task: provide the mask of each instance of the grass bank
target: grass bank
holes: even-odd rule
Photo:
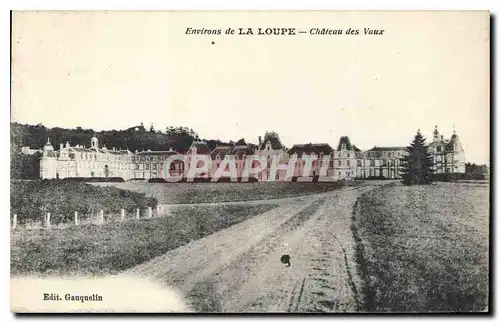
[[[72,227],[63,230],[51,229],[15,231],[11,232],[11,275],[38,274],[48,274],[63,275],[86,274],[99,275],[116,273],[152,259],[193,240],[198,239],[272,209],[275,205],[266,205],[227,205],[195,207],[181,207],[174,210],[172,216],[119,223],[109,223],[101,226],[91,225],[84,225]]]
[[[347,185],[358,185],[360,182],[323,182],[319,183],[293,182],[269,182],[247,183],[122,183],[116,184],[117,188],[139,192],[158,199],[159,203],[177,204],[206,203],[210,203],[234,201],[243,201],[269,199],[293,197],[318,193],[329,191],[341,188]]]
[[[59,180],[45,180],[19,181],[13,180],[11,183],[11,214],[17,214],[21,223],[27,220],[36,221],[41,221],[47,212],[51,212],[51,217],[55,223],[71,221],[75,211],[82,215],[94,214],[101,210],[107,213],[113,213],[118,214],[122,208],[129,212],[133,212],[136,208],[143,209],[156,206],[157,202],[156,198],[147,196],[143,193],[124,190],[119,189],[115,187],[103,187],[95,186],[79,182],[70,182]]]
[[[353,216],[353,232],[356,243],[356,254],[359,272],[363,282],[361,310],[371,312],[435,312],[480,311],[487,309],[489,289],[488,271],[489,267],[488,251],[489,245],[489,194],[488,187],[483,185],[452,183],[440,183],[429,186],[410,187],[398,186],[387,187],[368,192],[358,199]]]

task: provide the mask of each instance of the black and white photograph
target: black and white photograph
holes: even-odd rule
[[[11,11],[10,220],[10,308],[13,313],[131,313],[374,314],[491,313],[490,243],[491,230],[490,197],[490,11]]]

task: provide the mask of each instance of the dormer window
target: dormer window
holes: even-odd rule
[[[271,150],[272,147],[271,146],[270,142],[267,142],[266,144],[266,148],[267,150]]]
[[[341,147],[341,150],[346,150],[346,145],[344,142]]]
[[[220,156],[218,153],[216,156],[216,160],[219,161],[220,160]]]

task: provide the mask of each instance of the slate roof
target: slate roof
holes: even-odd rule
[[[346,146],[346,150],[352,150],[357,152],[361,151],[359,148],[354,145],[352,145],[348,136],[342,136],[339,141],[339,143],[337,149],[339,151],[341,150],[342,144],[345,144]]]
[[[192,148],[196,148],[197,155],[198,154],[210,154],[211,151],[207,143],[203,141],[193,141],[189,149],[190,151]]]
[[[44,152],[45,156],[43,157],[57,157],[57,155],[55,151],[53,150],[48,150]]]
[[[178,153],[172,150],[168,151],[142,151],[137,153],[136,155],[146,155],[150,156],[167,155],[174,155],[178,154]]]
[[[274,132],[266,132],[261,144],[259,147],[259,150],[264,150],[268,141],[269,143],[270,141],[271,147],[274,150],[282,149],[285,149],[284,145],[282,144],[278,134]]]
[[[328,155],[335,151],[334,150],[330,145],[326,143],[322,143],[316,144],[308,143],[310,144],[298,144],[293,146],[287,153],[290,155],[292,155],[296,153],[300,155],[300,154],[304,153],[309,155],[313,153],[319,156],[322,152],[324,155]]]
[[[389,151],[404,150],[407,148],[403,146],[381,147],[378,147],[376,146],[371,149],[367,151]]]
[[[220,159],[224,159],[224,156],[229,155],[236,155],[240,157],[244,155],[250,155],[254,154],[254,149],[249,145],[226,145],[222,146],[217,146],[210,154],[212,158],[215,158],[218,154],[220,157]]]

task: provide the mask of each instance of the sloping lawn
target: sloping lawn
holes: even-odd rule
[[[93,225],[87,225],[75,226],[64,229],[19,230],[11,232],[11,275],[41,274],[64,275],[89,274],[95,275],[112,274],[129,268],[161,255],[193,240],[198,239],[272,209],[277,205],[244,205],[196,206],[177,208],[171,216],[159,218],[126,221],[122,223],[108,223],[101,226]]]
[[[353,216],[353,233],[357,244],[356,251],[359,273],[363,282],[362,290],[363,294],[362,310],[372,312],[430,312],[483,311],[488,309],[489,277],[489,189],[487,185],[456,183],[439,183],[428,186],[411,187],[399,186],[386,187],[366,193],[357,202]]]
[[[117,188],[143,193],[149,196],[156,198],[160,204],[166,203],[173,204],[211,203],[233,201],[242,201],[283,198],[301,196],[329,191],[341,188],[348,185],[360,185],[359,181],[347,182],[342,182],[322,182],[318,183],[306,182],[269,182],[247,183],[120,183],[116,184]]]

